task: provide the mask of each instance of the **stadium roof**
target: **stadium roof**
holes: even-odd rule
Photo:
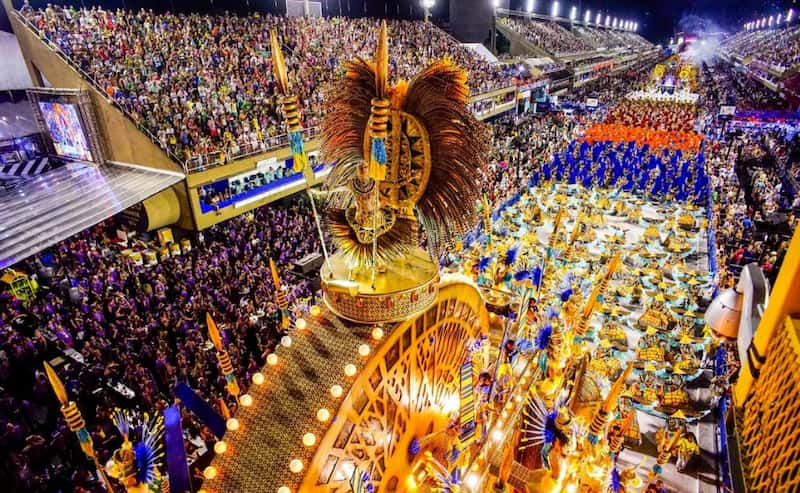
[[[0,191],[0,268],[10,266],[116,214],[171,186],[184,178],[181,173],[149,169],[131,165],[111,164],[101,166],[73,163],[20,183],[16,188]]]

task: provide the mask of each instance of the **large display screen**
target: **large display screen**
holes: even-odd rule
[[[47,128],[57,154],[63,157],[86,161],[94,161],[87,137],[78,113],[77,105],[73,104],[39,101],[39,106]]]

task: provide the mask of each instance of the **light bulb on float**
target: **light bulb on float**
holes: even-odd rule
[[[555,18],[556,17],[558,17],[559,9],[559,3],[557,0],[553,2],[551,12],[551,16]]]
[[[257,372],[253,374],[252,379],[252,380],[254,384],[259,386],[264,384],[265,378],[262,372]]]
[[[380,340],[384,337],[384,333],[383,329],[379,327],[374,327],[371,332],[372,338],[376,340]]]
[[[251,395],[247,394],[244,394],[240,396],[240,402],[243,407],[248,407],[252,406],[253,402],[253,399]]]
[[[267,362],[270,366],[274,366],[277,365],[278,361],[278,356],[274,353],[272,353],[267,356]]]
[[[216,454],[220,455],[224,454],[227,450],[227,445],[225,441],[221,440],[214,444],[214,450]]]
[[[333,385],[330,389],[330,393],[332,397],[337,398],[341,397],[343,393],[343,389],[340,385],[336,384],[338,385]]]
[[[346,376],[350,377],[354,376],[357,372],[357,369],[355,365],[351,364],[347,364],[344,368],[344,372]]]
[[[303,435],[302,440],[304,446],[309,447],[313,446],[316,442],[316,437],[312,432],[311,434],[310,432]]]
[[[358,352],[360,356],[365,357],[369,355],[370,353],[370,346],[367,344],[360,344],[358,348]]]

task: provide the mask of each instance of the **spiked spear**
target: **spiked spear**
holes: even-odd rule
[[[85,422],[75,402],[69,400],[65,387],[52,367],[46,362],[44,362],[44,367],[47,377],[54,392],[61,405],[60,410],[65,419],[70,430],[75,433],[79,441],[81,449],[87,457],[93,461],[106,490],[112,493],[114,491],[95,453],[91,436],[85,426]]]
[[[276,303],[277,303],[281,311],[281,326],[284,331],[288,330],[291,324],[291,320],[288,308],[289,304],[285,293],[283,292],[279,275],[274,262],[270,257],[270,268],[275,288]]]
[[[595,414],[589,427],[589,432],[587,438],[592,445],[597,445],[607,421],[609,414],[615,410],[618,404],[619,397],[624,389],[625,383],[632,371],[633,367],[630,361],[624,371],[614,383],[604,401]]]
[[[305,190],[309,198],[324,257],[330,274],[333,274],[319,216],[311,190],[311,181],[314,177],[313,171],[310,167],[302,135],[302,127],[300,119],[300,110],[297,96],[289,92],[288,76],[286,66],[279,42],[274,28],[270,33],[273,70],[280,95],[281,108],[285,119],[290,146],[293,157],[293,168],[296,173],[302,171],[305,184]]]
[[[226,388],[231,396],[232,396],[238,401],[240,392],[240,388],[237,381],[232,363],[228,354],[223,347],[219,331],[211,315],[207,311],[206,319],[209,337],[217,351],[217,357],[220,369],[222,372],[226,381]]]

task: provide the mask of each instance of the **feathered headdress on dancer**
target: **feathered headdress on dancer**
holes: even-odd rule
[[[385,23],[379,36],[376,60],[372,62],[357,58],[346,64],[346,77],[331,86],[326,98],[332,105],[323,122],[321,153],[322,161],[336,164],[326,182],[327,189],[336,190],[348,186],[357,175],[364,162],[369,163],[369,174],[378,181],[381,208],[388,206],[396,212],[396,221],[377,238],[377,254],[380,261],[390,261],[417,244],[416,224],[418,220],[425,229],[429,250],[436,259],[448,244],[476,224],[475,210],[472,206],[479,198],[479,187],[490,141],[487,128],[475,119],[467,107],[469,95],[466,72],[447,59],[435,62],[407,83],[403,80],[390,87],[388,81],[388,40]],[[372,253],[372,244],[360,240],[346,216],[346,210],[353,205],[353,198],[339,194],[329,202],[327,219],[334,241],[341,250],[365,264]],[[384,100],[389,102],[389,127],[376,131],[376,105]],[[418,166],[409,170],[409,159],[416,159]]]

